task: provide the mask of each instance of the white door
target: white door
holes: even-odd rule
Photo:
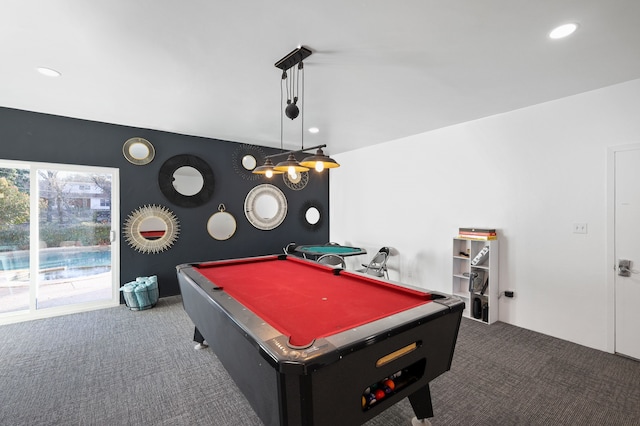
[[[637,149],[621,150],[615,152],[615,184],[614,197],[615,221],[614,225],[615,251],[615,261],[618,266],[615,277],[614,291],[615,303],[615,352],[640,360],[640,148]],[[620,260],[630,260],[630,267],[619,267]]]

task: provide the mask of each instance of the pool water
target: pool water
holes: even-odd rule
[[[90,276],[111,271],[111,251],[109,246],[93,246],[91,247],[73,247],[41,249],[39,253],[39,278],[46,281]],[[0,252],[0,271],[22,271],[26,272],[29,268],[29,250],[23,251]]]
[[[96,275],[103,273],[110,272],[112,268],[109,266],[101,266],[97,267],[87,267],[68,269],[61,269],[49,270],[38,274],[41,281],[51,281],[55,280],[79,278]]]

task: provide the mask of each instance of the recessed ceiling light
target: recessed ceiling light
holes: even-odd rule
[[[564,24],[559,26],[555,28],[549,33],[549,37],[553,39],[559,39],[567,37],[575,32],[578,26],[574,23]]]
[[[38,67],[37,70],[40,74],[50,77],[57,77],[61,76],[61,73],[57,71],[50,68],[42,67]]]
[[[311,133],[315,133],[314,134],[319,132],[319,129],[316,127],[312,127],[307,130]]]

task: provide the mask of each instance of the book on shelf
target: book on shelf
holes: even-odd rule
[[[465,228],[461,227],[460,229],[459,227],[459,233],[467,233],[486,234],[496,234],[496,229],[482,228]]]
[[[481,265],[488,259],[489,253],[489,246],[485,246],[478,253],[471,262],[471,266],[477,266]]]
[[[456,238],[472,240],[485,241],[491,241],[496,240],[499,238],[496,236],[479,236],[471,235],[459,234]]]
[[[486,235],[488,236],[481,235],[463,234],[459,234],[457,238],[464,239],[474,240],[485,241],[496,240],[498,239],[497,235]]]
[[[479,232],[463,231],[459,231],[459,234],[462,235],[482,236],[495,236],[498,234],[495,232]]]
[[[460,227],[458,234],[458,238],[466,239],[479,240],[485,240],[483,241],[492,240],[497,240],[497,233],[496,229],[490,228],[468,228]]]

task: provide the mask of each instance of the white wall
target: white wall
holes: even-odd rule
[[[607,147],[640,142],[640,79],[622,84],[334,156],[343,167],[330,172],[330,240],[367,248],[371,254],[384,245],[395,248],[395,254],[390,260],[391,279],[439,291],[452,292],[452,240],[459,227],[496,227],[500,232],[500,290],[515,290],[515,299],[500,298],[499,317],[501,321],[605,351],[609,332],[606,293],[610,262],[607,258]],[[572,225],[576,222],[587,222],[588,234],[574,234]],[[367,258],[348,258],[350,268]]]

